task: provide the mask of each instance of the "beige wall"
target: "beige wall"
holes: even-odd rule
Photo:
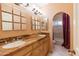
[[[67,4],[63,3],[59,4],[61,3],[54,4],[56,3],[53,3],[49,4],[43,7],[42,10],[45,10],[42,12],[45,12],[49,18],[49,29],[51,40],[52,43],[52,37],[53,39],[52,35],[53,37],[52,32],[52,28],[53,30],[52,26],[53,22],[53,17],[57,14],[55,13],[64,12],[68,14],[69,14],[70,18],[70,32],[71,36],[70,34],[71,44],[71,48],[73,48],[73,40],[72,42],[73,38],[73,20],[72,22],[73,18],[73,4],[69,3],[70,4],[66,3]]]
[[[74,49],[76,53],[76,55],[79,55],[79,16],[78,18],[79,12],[79,4],[76,4],[75,2],[74,7],[74,15],[73,20],[74,18],[73,22],[74,20],[74,31],[73,29],[74,35],[74,42],[73,40]]]

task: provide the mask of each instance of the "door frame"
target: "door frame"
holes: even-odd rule
[[[64,37],[67,36],[66,40],[67,38],[69,39],[69,45],[68,43],[69,47],[67,47],[63,45],[65,48],[70,49],[70,45],[72,44],[70,44],[70,17],[69,14],[68,14],[64,12],[59,12],[54,15],[53,19],[54,21],[54,17],[57,17],[55,16],[62,13],[63,14],[67,14],[69,16],[67,18],[69,18],[69,19],[66,20],[68,20],[69,26],[69,28],[66,30],[69,30],[69,34],[69,38],[68,38],[67,33],[68,34],[67,32],[66,35],[63,36],[64,41],[65,43],[65,41]],[[53,32],[53,41],[54,39],[54,30]],[[63,35],[65,33],[64,30],[63,31]],[[62,22],[64,20],[63,18]],[[62,15],[62,17],[63,17],[63,16]],[[63,26],[64,26],[64,25],[63,24]],[[68,28],[68,25],[67,26]],[[64,44],[64,43],[63,42],[63,44]]]

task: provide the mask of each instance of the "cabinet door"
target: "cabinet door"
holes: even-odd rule
[[[44,55],[46,55],[47,51],[47,50],[46,46],[47,48],[46,43],[44,43],[44,49],[43,47],[44,51]]]
[[[33,49],[32,54],[32,56],[40,56],[40,48],[38,47],[35,49]]]
[[[43,46],[42,44],[39,48],[39,56],[44,56],[44,54],[43,51],[44,53]]]
[[[40,54],[40,47],[39,49],[40,45],[39,47],[39,42],[35,42],[32,46],[33,47],[32,56],[39,56]]]

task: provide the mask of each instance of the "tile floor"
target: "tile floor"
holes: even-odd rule
[[[53,53],[49,54],[49,56],[69,56],[68,51],[67,49],[60,45],[55,44],[54,47]]]

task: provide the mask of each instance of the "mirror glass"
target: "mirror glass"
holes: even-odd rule
[[[20,24],[20,16],[18,16],[14,15],[14,22],[19,22]]]
[[[20,30],[20,23],[14,23],[14,30]]]
[[[22,24],[22,30],[26,30],[26,24]]]
[[[2,20],[5,21],[12,21],[12,14],[7,13],[3,12],[2,13]]]
[[[12,23],[6,22],[2,22],[2,30],[12,30]]]

